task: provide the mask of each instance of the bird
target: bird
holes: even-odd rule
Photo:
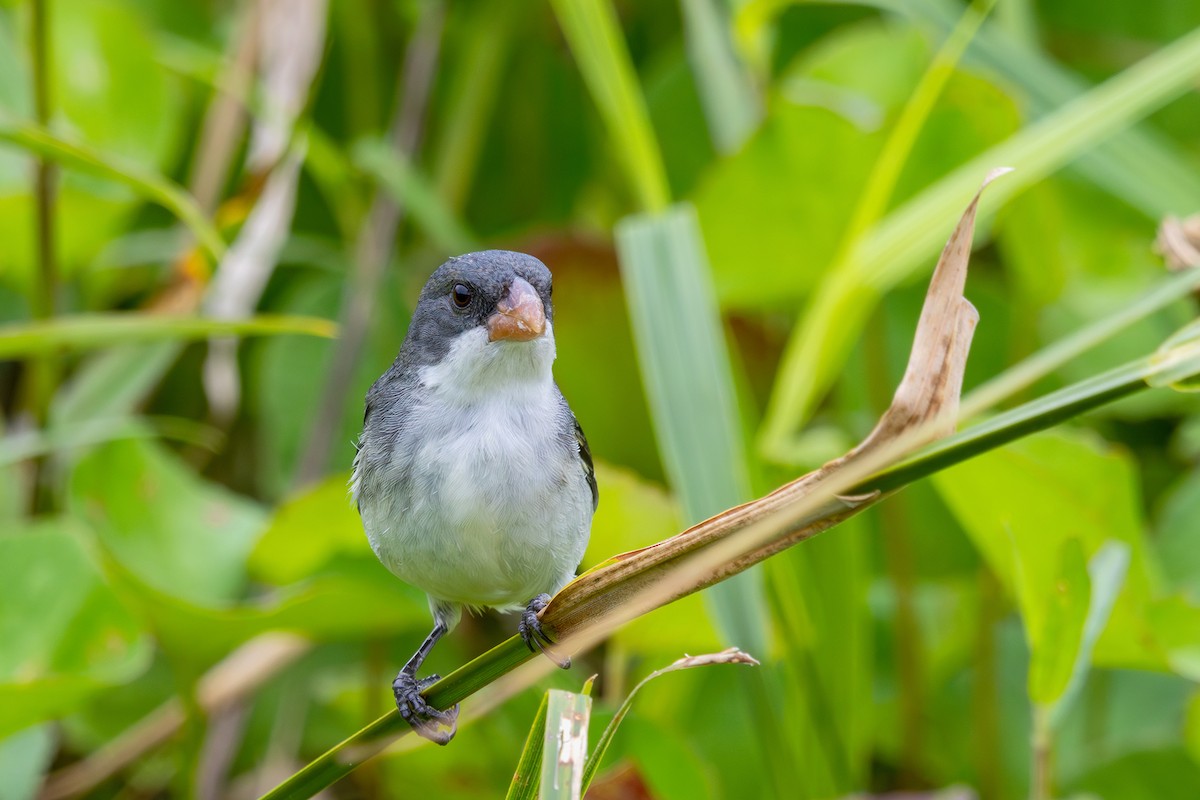
[[[587,545],[599,495],[588,440],[551,374],[556,355],[551,271],[537,258],[517,252],[489,250],[450,258],[433,272],[422,290],[397,358],[367,392],[363,425],[350,486],[371,548],[388,571],[427,594],[434,627],[392,682],[397,709],[419,735],[443,745],[450,742],[456,730],[458,707],[437,710],[421,694],[440,677],[417,678],[417,671],[436,643],[459,623],[463,610],[522,611],[518,631],[530,651],[540,650],[564,668],[570,664],[555,657],[538,615],[553,595],[574,577]]]

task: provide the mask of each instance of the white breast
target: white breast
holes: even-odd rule
[[[389,466],[398,486],[389,501],[362,510],[369,539],[383,563],[404,580],[426,591],[435,599],[474,606],[521,607],[540,592],[554,592],[571,578],[586,546],[592,509],[590,495],[577,452],[549,369],[554,357],[552,332],[531,343],[487,343],[485,330],[463,334],[441,364],[421,371],[422,391],[394,448]]]

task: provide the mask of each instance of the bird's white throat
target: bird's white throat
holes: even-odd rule
[[[486,329],[479,327],[463,332],[454,341],[449,351],[438,364],[421,368],[420,382],[441,396],[444,401],[471,403],[483,401],[513,391],[520,393],[549,391],[552,384],[552,367],[556,353],[552,325],[547,321],[544,335],[528,342],[489,341]]]

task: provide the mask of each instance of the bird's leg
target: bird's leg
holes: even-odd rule
[[[452,708],[444,711],[431,707],[420,692],[441,679],[436,674],[420,680],[416,678],[417,671],[435,644],[448,630],[447,625],[439,619],[430,633],[398,674],[393,682],[393,691],[398,710],[418,735],[442,745],[447,744],[455,734],[459,708],[457,704]]]
[[[553,642],[543,628],[538,615],[550,602],[551,596],[545,592],[533,598],[522,615],[518,627],[518,632],[526,645],[533,652],[540,651],[559,667],[567,670],[571,665],[570,657],[559,658],[548,648]]]

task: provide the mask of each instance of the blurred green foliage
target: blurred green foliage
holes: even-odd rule
[[[850,230],[900,117],[965,7],[954,0],[847,2],[364,0],[222,3],[169,0],[0,0],[0,541],[0,797],[31,798],[46,773],[110,759],[108,745],[162,704],[176,702],[185,722],[94,786],[88,797],[255,796],[387,709],[389,678],[429,626],[424,596],[390,576],[371,554],[346,489],[365,389],[396,355],[419,285],[446,256],[477,245],[525,250],[555,272],[556,375],[596,453],[601,500],[584,566],[667,537],[698,516],[769,489],[839,453],[869,430],[901,375],[929,269],[956,216],[919,212],[928,197],[962,209],[948,175],[1055,114],[1048,141],[1073,143],[1003,203],[984,205],[967,294],[981,312],[966,389],[1126,304],[1166,273],[1152,246],[1160,214],[1194,214],[1200,204],[1200,6],[1192,0],[1000,0],[948,74],[868,229]],[[738,614],[758,615],[761,668],[691,670],[646,687],[615,737],[589,797],[826,797],[961,785],[985,800],[1028,796],[1034,763],[1045,765],[1053,796],[1188,800],[1200,794],[1200,420],[1194,395],[1160,388],[943,472],[828,534],[769,560],[756,579],[712,597],[688,597],[627,625],[572,670],[542,683],[575,691],[596,672],[592,727],[598,733],[639,678],[682,655],[738,644]],[[467,720],[448,748],[405,745],[368,763],[332,790],[335,796],[497,797],[508,786],[545,685]],[[802,437],[783,446],[760,438],[788,340],[818,317],[813,299],[851,252],[877,259],[847,272],[849,296],[897,284],[828,342],[808,343],[825,370]],[[1184,297],[1043,377],[1022,400],[1150,353],[1196,311]],[[272,630],[301,634],[310,644],[230,706],[204,714],[204,676],[226,657]],[[1068,126],[1094,87],[1163,52],[1176,59],[1171,81],[1100,114],[1098,142]],[[443,674],[512,631],[512,620],[469,619],[430,658]],[[35,162],[60,158],[50,210],[51,249],[39,244]],[[47,11],[48,71],[36,68],[35,11]],[[673,346],[681,364],[712,364],[701,398],[695,368],[667,370]],[[317,319],[339,323],[342,342],[319,336]],[[47,286],[56,318],[35,320]],[[37,87],[49,96],[49,114],[38,120]],[[198,340],[238,329],[257,338]],[[163,313],[214,319],[185,324]],[[323,458],[313,432],[333,443]]]

